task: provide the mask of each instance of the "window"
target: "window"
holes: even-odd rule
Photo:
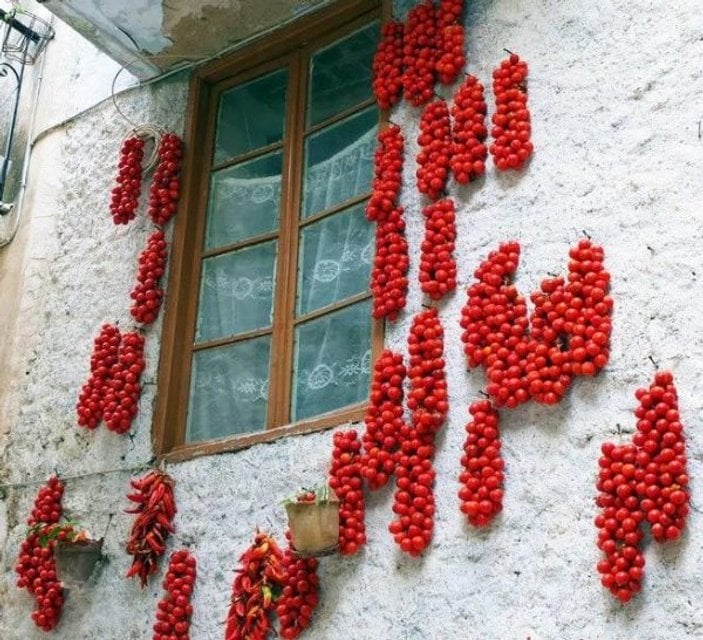
[[[368,283],[374,251],[374,232],[363,212],[370,192],[379,113],[371,93],[371,64],[380,32],[381,0],[341,2],[300,21],[275,36],[202,71],[191,83],[191,125],[184,181],[184,204],[175,228],[160,371],[155,436],[156,450],[176,458],[237,448],[276,437],[361,419],[369,388],[372,363],[382,344],[382,328],[372,320]]]

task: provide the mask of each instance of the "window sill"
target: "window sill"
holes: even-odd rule
[[[233,452],[247,448],[257,444],[267,443],[290,436],[307,434],[353,423],[359,423],[363,421],[366,406],[366,402],[345,408],[346,409],[289,425],[270,429],[265,431],[183,445],[159,456],[159,460],[167,462],[180,462],[199,457]]]

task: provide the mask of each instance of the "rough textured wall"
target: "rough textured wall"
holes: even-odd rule
[[[502,240],[519,239],[524,251],[516,285],[529,293],[548,272],[564,272],[568,248],[586,231],[604,245],[616,303],[611,363],[596,380],[577,379],[565,401],[553,408],[530,405],[508,413],[502,424],[507,476],[504,513],[486,532],[467,529],[459,512],[456,480],[468,406],[484,383],[482,372],[465,373],[458,324],[463,291],[443,304],[451,411],[437,451],[437,517],[434,541],[421,561],[400,556],[387,532],[392,496],[390,488],[368,498],[368,546],[357,559],[327,558],[321,561],[322,602],[307,637],[322,640],[423,640],[436,638],[482,640],[672,639],[701,637],[703,616],[697,601],[703,573],[700,504],[702,386],[701,293],[703,262],[699,209],[703,163],[697,97],[703,90],[703,16],[694,0],[673,4],[608,0],[589,6],[574,1],[546,0],[520,4],[507,0],[470,2],[469,69],[487,83],[506,46],[530,62],[530,95],[536,155],[524,174],[496,176],[492,169],[483,183],[453,192],[460,208],[458,262],[463,290],[479,261]],[[90,435],[73,427],[73,404],[86,374],[92,339],[103,320],[127,320],[128,294],[147,227],[141,221],[125,229],[112,227],[107,211],[108,192],[122,126],[105,107],[66,130],[54,168],[55,198],[44,205],[53,222],[45,240],[46,276],[35,283],[37,303],[24,313],[31,314],[41,337],[27,359],[26,376],[17,390],[21,406],[3,462],[3,476],[10,481],[43,477],[56,467],[66,474],[137,464],[150,458],[149,435],[159,328],[150,331],[146,384],[134,443],[102,430]],[[694,509],[683,542],[662,548],[649,544],[643,593],[625,609],[615,605],[595,575],[594,480],[601,442],[633,429],[634,388],[648,383],[654,371],[648,356],[675,372],[688,437]],[[199,560],[192,638],[222,638],[233,568],[257,525],[282,537],[285,526],[280,499],[299,485],[313,484],[325,475],[331,453],[331,431],[254,447],[245,451],[169,466],[178,483],[177,544],[190,543]],[[121,578],[129,563],[121,549],[131,521],[123,512],[127,474],[111,474],[68,483],[64,503],[67,513],[101,534],[114,512],[107,534],[108,562],[91,590],[69,595],[56,639],[147,638],[160,588],[157,580],[145,591]],[[0,638],[30,640],[40,637],[29,620],[30,600],[14,588],[12,565],[36,488],[7,490],[2,505],[8,512],[8,540],[3,549],[0,619]],[[413,178],[419,111],[404,107],[392,114],[409,138],[404,193],[412,255],[416,255],[423,229]],[[185,86],[177,81],[134,97],[133,112],[178,129]],[[408,311],[387,332],[387,344],[403,351],[412,314],[421,308],[413,261]]]

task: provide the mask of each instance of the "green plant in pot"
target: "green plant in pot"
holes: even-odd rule
[[[328,485],[324,484],[312,489],[301,489],[284,501],[287,514],[291,539],[291,546],[298,555],[304,557],[328,555],[337,551],[339,536],[339,501],[335,493]]]

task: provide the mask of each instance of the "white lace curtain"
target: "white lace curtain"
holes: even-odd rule
[[[320,414],[357,401],[366,396],[370,369],[370,305],[362,302],[326,318],[304,324],[298,336],[296,355],[296,378],[293,390],[296,419]],[[270,339],[265,337],[242,343],[196,353],[191,378],[188,440],[194,441],[259,430],[264,426],[269,380]],[[366,289],[373,255],[373,230],[365,220],[362,205],[349,212],[334,215],[306,228],[300,242],[298,316]],[[275,293],[275,242],[258,244],[250,249],[206,261],[202,278],[197,340],[211,340],[270,325],[271,302]],[[318,212],[368,190],[372,173],[376,131],[372,129],[334,156],[310,168],[304,184],[306,211]],[[233,214],[221,220],[224,235],[228,233],[227,224],[234,216],[275,206],[280,202],[280,176],[250,179],[224,178],[218,185],[218,201]]]

